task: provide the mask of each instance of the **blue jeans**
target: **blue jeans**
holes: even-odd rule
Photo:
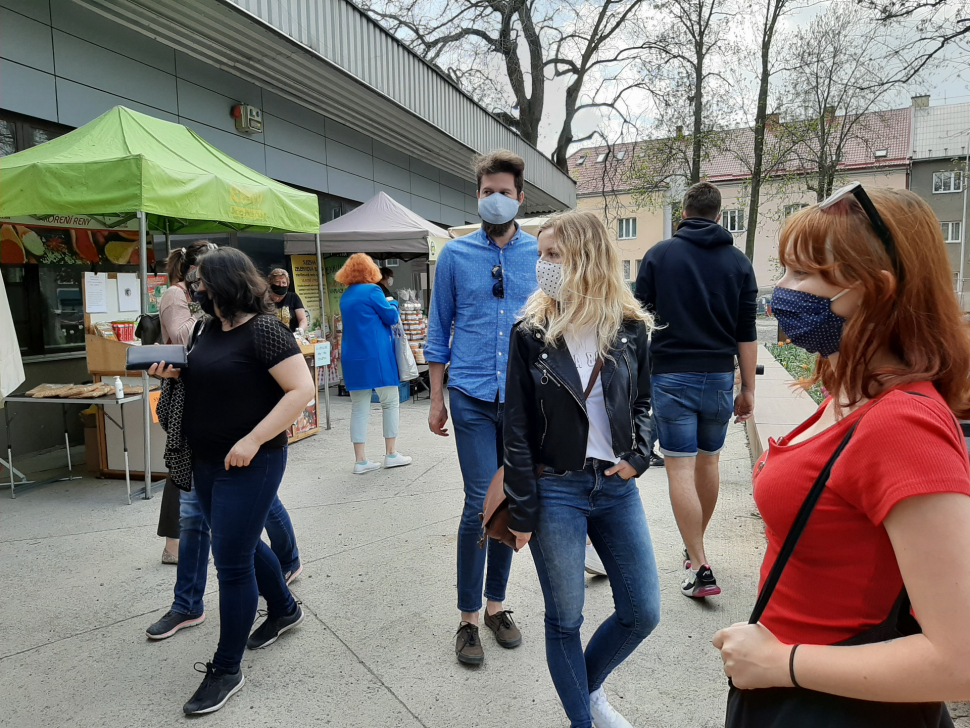
[[[544,598],[546,654],[551,676],[572,728],[591,728],[592,722],[589,697],[656,627],[660,616],[660,593],[658,575],[648,526],[635,480],[603,475],[611,463],[590,459],[582,471],[546,474],[538,480],[539,517],[530,544]],[[601,624],[591,637],[584,652],[580,632],[585,592],[584,562],[587,533],[605,567],[613,593],[615,612]]]
[[[197,492],[194,488],[191,492],[180,492],[180,525],[179,558],[172,610],[190,616],[200,616],[204,611],[204,595],[206,586],[210,543],[210,532],[198,500]],[[297,569],[300,563],[294,529],[286,509],[277,496],[273,502],[266,520],[265,527],[272,549],[279,561],[284,574]]]
[[[700,453],[711,455],[718,454],[724,446],[728,425],[733,413],[734,371],[714,373],[672,373],[656,374],[652,376],[653,404],[656,414],[660,448],[663,455],[671,457],[693,457]]]
[[[226,470],[223,459],[195,459],[193,466],[193,482],[204,517],[211,527],[211,543],[220,586],[220,639],[213,661],[214,668],[231,673],[238,670],[256,614],[259,592],[265,596],[269,617],[277,617],[293,613],[296,604],[285,583],[280,563],[273,551],[260,538],[284,471],[286,454],[284,449],[261,449],[247,467]]]
[[[492,478],[504,460],[503,431],[503,404],[497,401],[489,402],[472,397],[452,387],[450,393],[451,412],[460,466],[464,483],[465,501],[458,534],[457,569],[458,575],[458,609],[463,612],[478,612],[482,607],[483,579],[485,600],[504,601],[513,552],[511,548],[489,538],[485,549],[479,548],[478,543],[483,534],[479,514],[483,511],[485,495]]]

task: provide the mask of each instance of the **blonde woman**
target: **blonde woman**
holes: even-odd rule
[[[618,249],[601,221],[590,212],[569,212],[549,220],[537,234],[540,258],[535,269],[540,289],[528,299],[522,318],[511,331],[505,407],[505,486],[517,548],[530,544],[545,601],[546,653],[551,676],[573,728],[626,728],[631,725],[609,705],[602,687],[607,676],[653,631],[659,620],[660,592],[651,539],[635,478],[649,467],[651,435],[648,335],[652,322],[622,279]],[[595,631],[584,652],[580,632],[585,589],[584,568],[587,532],[610,578],[616,611]]]
[[[271,271],[267,279],[270,286],[270,293],[269,297],[276,309],[276,316],[293,331],[299,329],[305,332],[309,327],[309,321],[306,309],[298,294],[289,290],[289,275],[284,269],[278,268]]]

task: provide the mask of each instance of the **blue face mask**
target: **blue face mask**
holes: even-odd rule
[[[849,291],[846,290],[829,299],[805,292],[776,286],[771,297],[772,312],[777,319],[784,333],[792,343],[812,353],[817,353],[824,357],[829,357],[839,350],[842,332],[845,320],[831,311],[830,304]]]
[[[482,219],[489,223],[496,224],[502,224],[507,223],[513,220],[518,212],[520,205],[517,199],[510,198],[503,194],[497,193],[493,193],[487,197],[481,198],[478,201],[479,213]]]

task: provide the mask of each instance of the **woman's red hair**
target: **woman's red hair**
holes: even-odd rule
[[[355,284],[366,283],[377,284],[382,278],[380,270],[371,257],[365,253],[356,253],[351,256],[334,276],[337,281],[347,286]]]
[[[917,381],[931,381],[959,418],[970,418],[970,330],[954,294],[951,269],[939,222],[926,201],[908,190],[884,188],[866,190],[894,237],[903,281],[898,285],[890,259],[858,202],[850,197],[823,211],[816,205],[803,209],[791,217],[780,234],[779,258],[782,265],[820,274],[823,279],[835,286],[860,285],[863,295],[859,311],[844,326],[836,367],[820,356],[809,383],[822,382],[827,389],[854,404],[864,398],[871,399],[889,387]],[[901,366],[872,368],[870,364],[876,353],[885,346],[905,364]]]

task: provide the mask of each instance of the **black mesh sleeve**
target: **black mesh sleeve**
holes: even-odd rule
[[[254,324],[255,346],[257,356],[260,362],[269,369],[295,354],[300,354],[301,350],[289,328],[278,319],[268,315],[258,315]]]

